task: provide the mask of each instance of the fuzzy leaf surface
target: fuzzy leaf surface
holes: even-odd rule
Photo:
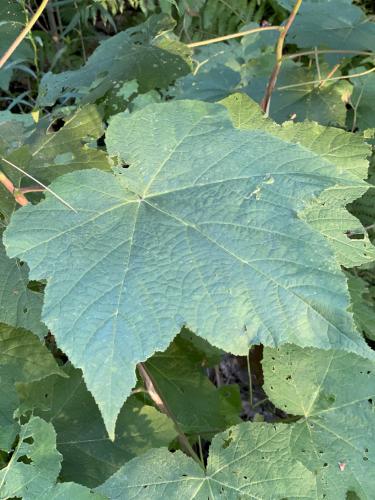
[[[29,264],[31,279],[47,279],[43,318],[74,365],[82,369],[86,383],[98,403],[108,430],[113,438],[117,414],[135,383],[134,366],[158,351],[163,351],[184,324],[217,347],[233,353],[246,354],[249,344],[260,343],[270,346],[293,342],[299,345],[348,350],[371,358],[373,354],[355,328],[352,316],[348,311],[349,299],[346,280],[326,239],[299,217],[305,206],[326,189],[344,181],[347,175],[315,153],[262,131],[242,131],[234,128],[223,106],[189,101],[148,106],[130,115],[122,114],[112,118],[107,134],[107,148],[112,157],[132,166],[115,175],[93,170],[77,172],[61,177],[53,183],[53,189],[77,210],[75,214],[51,196],[36,206],[29,205],[17,211],[5,233],[5,242],[9,256],[17,256]]]
[[[244,94],[236,94],[222,101],[227,108],[236,127],[246,130],[264,130],[286,141],[299,144],[305,148],[319,155],[344,174],[341,180],[337,181],[336,185],[327,189],[317,198],[308,203],[301,216],[313,227],[324,235],[330,243],[340,264],[346,267],[352,267],[371,262],[375,259],[375,249],[364,230],[362,239],[348,239],[347,232],[361,227],[359,220],[347,210],[346,205],[356,199],[355,208],[364,198],[370,197],[369,185],[362,181],[367,178],[369,166],[367,158],[372,150],[362,137],[333,127],[325,127],[317,123],[311,122],[298,123],[286,122],[280,126],[270,120],[265,118],[258,105]]]

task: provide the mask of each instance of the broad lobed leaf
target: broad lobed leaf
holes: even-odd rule
[[[43,319],[56,336],[58,343],[74,364],[82,369],[88,387],[95,397],[112,439],[117,415],[135,383],[134,366],[158,350],[163,351],[184,324],[215,345],[232,353],[245,354],[250,344],[258,343],[276,347],[284,343],[347,350],[369,357],[374,356],[355,328],[352,316],[348,311],[349,299],[346,282],[329,242],[304,220],[303,211],[328,188],[354,186],[353,174],[325,160],[324,155],[262,130],[239,130],[234,128],[223,106],[186,101],[149,106],[131,115],[121,114],[112,119],[107,134],[107,150],[119,164],[130,164],[130,168],[117,168],[117,175],[92,170],[77,172],[60,178],[51,187],[78,211],[73,213],[49,194],[41,204],[18,210],[4,236],[9,256],[17,256],[29,264],[31,279],[47,279]],[[356,178],[355,186],[365,191],[365,183]]]

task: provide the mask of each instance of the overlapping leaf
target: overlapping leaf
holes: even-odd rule
[[[124,82],[136,79],[139,84],[140,93],[157,88],[165,88],[177,78],[189,72],[189,66],[181,54],[182,49],[180,44],[169,41],[165,42],[157,40],[153,41],[153,37],[166,30],[173,28],[173,22],[163,16],[151,18],[143,25],[119,33],[104,41],[100,45],[89,58],[86,64],[80,69],[57,74],[48,73],[41,79],[38,102],[41,106],[52,105],[59,99],[66,99],[72,97],[83,103],[95,102],[110,92],[116,94]]]
[[[51,196],[37,206],[27,206],[17,211],[5,234],[8,253],[29,263],[32,279],[47,279],[43,319],[56,336],[58,344],[76,366],[82,368],[88,388],[94,394],[112,438],[117,414],[135,382],[134,367],[156,351],[164,350],[182,326],[186,325],[218,347],[234,353],[246,353],[250,344],[257,343],[273,346],[288,342],[325,348],[337,348],[372,357],[372,353],[356,330],[351,314],[347,311],[349,299],[345,278],[326,239],[297,215],[326,188],[353,182],[350,175],[311,151],[262,131],[242,131],[234,128],[223,106],[188,101],[149,106],[131,115],[121,114],[111,120],[107,135],[107,147],[113,157],[130,166],[117,176],[97,171],[82,171],[59,178],[52,188],[76,209],[76,214]]]
[[[302,47],[322,47],[333,49],[343,50],[343,49],[364,51],[373,49],[375,40],[375,25],[359,6],[353,5],[343,0],[339,3],[333,1],[313,2],[308,1],[302,3],[301,7],[295,21],[287,35],[287,41]]]
[[[144,404],[135,396],[130,397],[120,413],[117,423],[115,441],[111,442],[108,437],[98,408],[84,384],[80,370],[68,366],[63,371],[69,378],[54,376],[33,383],[18,385],[18,392],[21,398],[21,411],[33,410],[33,415],[38,415],[53,425],[57,435],[57,449],[63,454],[62,474],[63,480],[74,481],[92,487],[102,483],[127,461],[154,447],[167,446],[175,438],[176,434],[172,421],[152,407]]]
[[[354,317],[359,329],[370,339],[375,340],[375,307],[374,309],[375,299],[374,294],[370,292],[367,282],[362,278],[360,276],[348,275],[348,285],[352,302],[352,309]]]
[[[158,393],[163,399],[179,428],[186,434],[198,435],[207,438],[231,426],[240,422],[241,404],[238,386],[226,386],[218,389],[214,386],[203,372],[205,356],[185,338],[179,336],[164,353],[157,353],[144,364]]]
[[[29,421],[22,425],[19,434],[17,444],[7,465],[0,470],[0,500],[16,497],[24,500],[49,499],[62,499],[74,498],[78,500],[101,500],[106,497],[92,492],[83,486],[70,484],[60,485],[55,483],[60,470],[62,456],[56,449],[55,443],[56,435],[52,425],[47,423],[38,417],[32,417]],[[67,496],[73,493],[77,496],[71,497]]]
[[[202,470],[196,462],[179,452],[173,454],[164,449],[154,450],[129,462],[97,490],[113,500],[129,498],[160,500],[167,498],[173,500],[192,498],[199,500],[211,500],[222,497],[229,500],[241,498],[256,498],[260,500],[281,500],[285,498],[315,498],[315,477],[302,464],[292,458],[289,449],[290,429],[284,424],[275,425],[248,423],[243,423],[215,437],[211,444],[206,472]]]
[[[375,127],[375,117],[374,119],[375,111],[374,107],[375,93],[375,74],[374,72],[358,78],[353,78],[352,82],[354,86],[353,92],[351,98],[351,103],[355,111],[353,113],[351,117],[350,124],[351,127],[354,131],[357,127],[361,130],[370,129]],[[366,67],[360,67],[351,73],[358,73],[366,71]]]
[[[314,349],[304,349],[290,346],[275,350],[266,348],[263,364],[265,376],[265,390],[275,405],[290,414],[302,416],[292,427],[290,444],[291,454],[317,476],[317,498],[344,500],[349,491],[364,499],[371,498],[375,487],[375,419],[372,401],[375,396],[375,367],[374,363],[352,354],[334,351],[324,352]]]
[[[16,327],[20,327],[31,330],[32,332],[41,337],[47,334],[47,329],[40,319],[43,301],[43,294],[29,288],[28,271],[27,265],[19,262],[18,259],[9,259],[6,254],[4,247],[1,241],[3,232],[0,228],[0,322]]]
[[[28,382],[41,379],[52,374],[62,374],[51,354],[47,350],[32,333],[22,329],[16,329],[0,323],[0,426],[0,449],[8,451],[14,439],[17,426],[13,419],[13,415],[18,406],[18,398],[15,387],[15,382]]]
[[[234,125],[245,130],[264,130],[286,141],[300,144],[305,148],[319,155],[345,174],[341,179],[337,179],[336,185],[324,191],[319,197],[308,204],[300,216],[307,221],[313,227],[324,235],[330,243],[340,264],[347,267],[357,266],[373,261],[375,257],[375,250],[364,230],[362,239],[349,239],[348,232],[361,227],[359,220],[349,213],[346,207],[351,201],[362,198],[354,203],[355,208],[371,195],[367,185],[363,181],[368,175],[368,163],[367,159],[371,150],[361,137],[336,128],[328,128],[315,123],[306,123],[294,124],[290,122],[285,123],[280,127],[271,121],[264,118],[258,105],[252,101],[244,94],[237,94],[222,102],[229,109]],[[351,211],[356,214],[355,210]]]

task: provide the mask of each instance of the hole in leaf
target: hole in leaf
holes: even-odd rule
[[[30,435],[30,437],[23,439],[23,443],[24,442],[28,444],[33,444],[34,442],[33,436],[32,438]]]
[[[23,313],[27,314],[26,313],[28,312],[28,308],[26,307],[23,308]]]
[[[233,440],[233,439],[229,437],[228,439],[224,440],[222,447],[222,449],[224,449],[228,448],[231,443]]]
[[[17,463],[18,462],[26,464],[31,464],[32,462],[32,460],[28,457],[25,455],[21,456],[17,459]]]

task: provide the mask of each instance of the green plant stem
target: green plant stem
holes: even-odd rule
[[[43,0],[35,13],[25,27],[6,51],[0,60],[0,68],[2,68],[7,61],[30,31],[40,16],[47,5],[49,0]]]
[[[298,11],[302,3],[302,0],[297,0],[289,17],[285,25],[286,26],[281,27],[280,34],[276,46],[276,62],[267,86],[264,97],[261,103],[261,106],[267,117],[269,113],[270,102],[272,94],[274,90],[281,67],[283,59],[283,49],[285,41],[286,36],[290,28],[294,21]]]
[[[178,434],[179,440],[181,445],[185,450],[185,452],[189,455],[204,469],[204,464],[202,464],[201,460],[192,447],[188,439],[179,426],[172,412],[169,408],[167,404],[160,391],[158,390],[157,385],[148,371],[144,363],[139,363],[137,365],[139,373],[143,380],[149,395],[156,405],[161,412],[165,414],[171,419]]]

